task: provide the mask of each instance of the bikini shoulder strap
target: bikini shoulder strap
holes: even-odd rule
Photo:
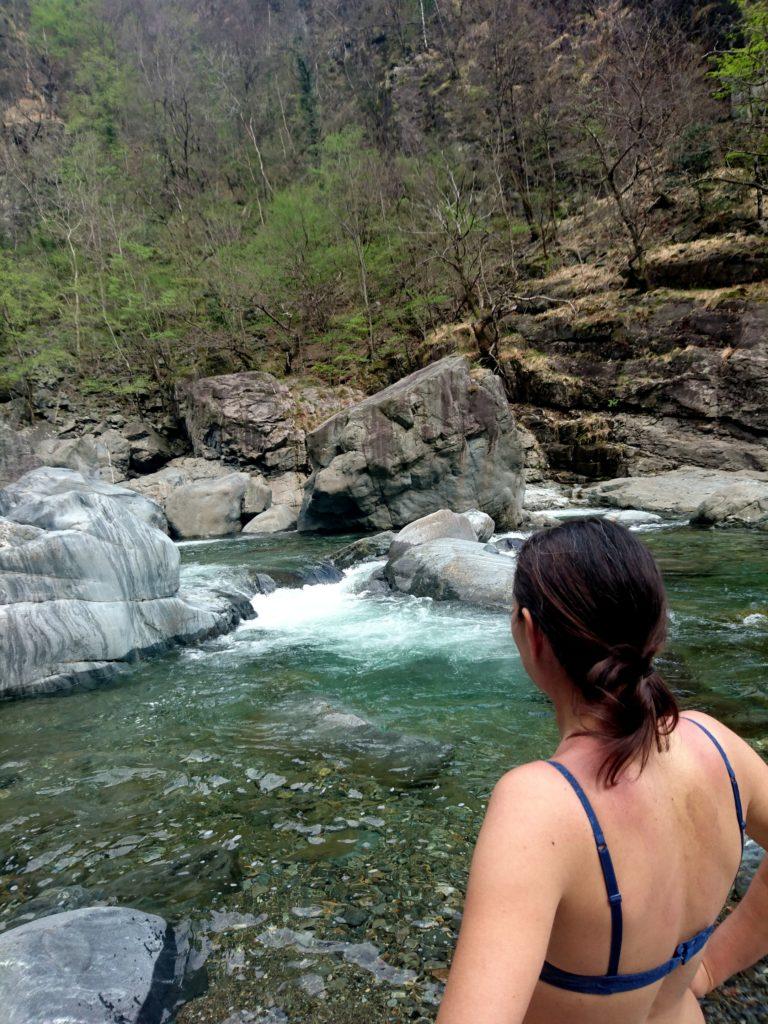
[[[578,797],[588,818],[593,834],[605,883],[611,914],[611,943],[607,975],[617,975],[622,945],[623,922],[621,906],[622,899],[611,857],[599,821],[587,796],[580,784],[567,768],[559,762],[552,760],[547,762],[558,770],[571,786]]]
[[[724,749],[712,732],[696,720],[685,716],[681,717],[698,727],[712,742],[721,756],[727,770],[733,794],[737,819],[741,835],[742,848],[744,846],[746,825],[743,816],[743,810],[739,787],[732,765]]]

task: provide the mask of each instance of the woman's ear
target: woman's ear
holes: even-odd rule
[[[543,635],[532,619],[529,609],[523,607],[519,610],[519,614],[522,620],[524,628],[527,645],[533,657],[537,660],[541,657],[543,642]]]

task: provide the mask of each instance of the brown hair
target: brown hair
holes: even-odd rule
[[[661,752],[678,721],[679,710],[674,696],[653,666],[653,659],[666,640],[667,602],[660,571],[649,549],[627,529],[604,519],[591,518],[569,522],[530,536],[519,553],[513,592],[518,609],[527,608],[534,622],[547,638],[555,655],[583,699],[585,710],[598,719],[600,726],[591,733],[604,739],[606,755],[599,773],[609,786],[616,784],[623,769],[636,758],[643,769],[654,746]]]

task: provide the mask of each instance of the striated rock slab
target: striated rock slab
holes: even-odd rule
[[[307,488],[299,520],[300,531],[382,530],[395,529],[444,507],[459,511],[475,508],[490,514],[501,528],[512,528],[519,522],[523,488],[523,448],[500,379],[487,370],[470,372],[469,362],[463,357],[449,357],[430,365],[334,417],[308,435],[307,444],[314,471]]]
[[[512,604],[512,590],[515,568],[513,560],[474,541],[448,539],[432,540],[412,548],[399,557],[389,561],[385,569],[386,579],[395,591],[438,600],[455,600],[494,610],[510,611]]]
[[[179,550],[155,522],[163,515],[151,502],[130,490],[87,479],[67,469],[43,469],[32,471],[0,493],[0,508],[7,516],[0,523],[0,696],[16,696],[62,689],[112,672],[129,658],[162,649],[174,642],[191,642],[226,630],[253,612],[244,595],[200,594],[179,592]]]
[[[0,934],[0,999],[4,1024],[44,1024],[55,1021],[64,1024],[159,1024],[166,1020],[177,999],[187,950],[178,947],[174,933],[162,918],[131,909],[112,907],[90,907],[44,917]]]
[[[768,481],[768,473],[746,471],[737,473],[690,467],[646,477],[630,477],[607,481],[586,488],[582,494],[590,503],[628,509],[638,509],[657,513],[663,516],[688,517],[694,515],[703,503],[719,492],[727,491],[737,485]]]

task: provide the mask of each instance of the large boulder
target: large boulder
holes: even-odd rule
[[[450,538],[471,541],[478,541],[476,533],[467,517],[445,509],[441,509],[417,520],[402,528],[394,538],[389,553],[389,559],[394,560],[411,548],[429,541],[444,538]]]
[[[207,538],[225,536],[240,532],[243,500],[250,483],[250,477],[244,473],[230,473],[225,476],[199,481],[172,489],[166,501],[166,516],[175,535],[182,538]]]
[[[170,460],[172,453],[170,445],[151,425],[137,418],[128,422],[123,428],[123,434],[128,442],[130,449],[130,468],[139,473],[145,473],[155,471]]]
[[[131,909],[101,906],[68,911],[21,925],[0,935],[0,1002],[4,1024],[159,1024],[167,1019],[178,998],[186,953],[185,945],[177,942],[173,931],[162,918]]]
[[[441,600],[455,600],[493,610],[510,611],[512,604],[512,590],[515,568],[514,560],[500,553],[491,551],[476,541],[439,539],[411,548],[399,557],[389,561],[385,569],[385,575],[391,587],[398,592]]]
[[[68,688],[78,682],[103,677],[137,654],[159,651],[173,642],[190,642],[225,631],[253,612],[241,595],[187,593],[179,590],[179,550],[156,523],[163,515],[151,502],[130,490],[83,478],[71,470],[44,468],[30,472],[0,494],[0,562],[0,696],[18,696]]]
[[[333,554],[332,560],[335,565],[342,569],[348,568],[363,562],[387,557],[392,543],[396,535],[391,531],[385,531],[380,533],[367,536],[348,544]]]
[[[697,509],[691,521],[694,525],[726,527],[749,527],[768,531],[768,473],[763,480],[741,480],[730,486],[717,491],[704,500]]]
[[[591,505],[606,505],[617,508],[638,509],[657,513],[663,516],[688,517],[694,515],[702,504],[718,492],[726,491],[741,483],[751,485],[758,481],[768,481],[768,473],[744,471],[738,473],[691,467],[645,477],[628,477],[599,483],[584,489],[583,495]]]
[[[449,357],[430,365],[334,417],[307,436],[307,445],[314,472],[307,486],[298,529],[306,531],[379,530],[396,529],[443,507],[459,512],[475,507],[490,514],[501,528],[512,528],[519,522],[523,488],[523,449],[500,379],[487,370],[472,371],[465,357]]]
[[[251,519],[243,528],[243,532],[247,534],[257,534],[262,533],[269,534],[296,529],[298,513],[295,507],[273,504],[265,511]]]
[[[495,522],[488,514],[477,509],[471,509],[461,514],[469,521],[475,533],[477,540],[484,543],[489,542],[495,531]]]
[[[344,406],[358,401],[360,393],[348,388],[314,388],[292,389],[269,373],[250,371],[200,379],[188,385],[184,398],[186,426],[195,454],[211,459],[220,458],[244,467],[255,467],[267,473],[294,472],[306,467],[305,431]]]

